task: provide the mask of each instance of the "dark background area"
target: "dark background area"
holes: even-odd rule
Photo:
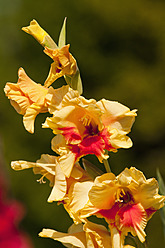
[[[29,25],[30,21],[34,18],[52,37],[57,42],[59,33],[65,16],[67,17],[67,43],[71,44],[70,51],[77,60],[80,69],[84,90],[83,95],[87,98],[117,100],[131,109],[138,108],[138,116],[130,134],[135,146],[127,150],[121,149],[115,154],[111,153],[110,160],[112,171],[117,175],[126,167],[134,166],[143,171],[147,178],[156,176],[157,167],[165,180],[165,48],[165,1],[161,0],[154,1],[150,0],[118,0],[114,1],[110,0],[70,0],[53,0],[41,1],[23,0],[0,0],[0,79],[1,83],[0,100],[0,133],[6,172],[10,181],[11,195],[24,204],[27,213],[22,224],[22,228],[29,233],[32,238],[35,247],[64,247],[59,243],[48,239],[44,239],[37,236],[43,227],[65,232],[72,222],[62,206],[58,206],[54,203],[47,203],[47,199],[50,192],[49,183],[41,185],[35,181],[40,177],[33,174],[31,170],[16,172],[10,168],[10,161],[17,160],[37,161],[42,153],[54,154],[49,145],[53,135],[50,129],[42,129],[41,125],[45,119],[46,115],[42,114],[37,117],[35,125],[35,133],[32,135],[25,130],[22,123],[22,116],[18,115],[5,96],[3,90],[6,82],[17,82],[17,72],[19,67],[23,67],[29,76],[36,82],[43,84],[48,74],[51,59],[42,52],[43,48],[36,42],[34,38],[21,31],[21,27]],[[146,227],[148,246],[154,248],[158,247],[163,248],[163,232],[159,213],[156,213]],[[52,85],[57,88],[65,82],[61,78]],[[98,160],[90,156],[89,159],[99,165]]]

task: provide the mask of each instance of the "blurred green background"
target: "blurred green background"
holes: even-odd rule
[[[41,128],[41,124],[45,121],[46,114],[42,114],[37,117],[35,125],[35,134],[31,135],[24,128],[22,122],[22,116],[18,115],[5,96],[3,90],[6,82],[17,82],[17,72],[19,67],[23,67],[29,76],[36,82],[43,83],[48,73],[51,59],[42,52],[43,48],[36,42],[34,38],[21,31],[21,27],[28,25],[34,17],[46,31],[57,41],[64,17],[68,17],[67,22],[67,42],[71,44],[71,52],[78,62],[84,87],[84,96],[88,98],[116,100],[133,109],[138,109],[138,116],[130,134],[135,146],[127,150],[119,150],[117,154],[111,154],[110,161],[112,171],[117,174],[127,167],[134,166],[143,171],[147,178],[156,176],[157,166],[165,180],[165,48],[165,1],[161,0],[118,0],[114,1],[110,0],[57,0],[38,1],[28,0],[0,0],[0,79],[1,83],[0,100],[0,133],[6,170],[10,184],[12,196],[24,204],[26,211],[26,216],[22,223],[22,228],[30,234],[35,247],[45,248],[54,247],[64,247],[59,243],[48,239],[44,239],[37,236],[43,227],[55,229],[59,231],[66,231],[72,222],[62,206],[46,202],[50,191],[48,184],[41,185],[35,181],[41,176],[33,175],[32,170],[17,172],[11,170],[10,165],[11,160],[21,160],[36,161],[44,153],[53,154],[50,147],[50,141],[53,136],[51,130]],[[159,213],[156,213],[149,222],[146,229],[148,246],[154,248],[163,248],[163,231]],[[57,87],[63,84],[64,80],[60,79],[52,86]],[[91,160],[98,164],[98,160],[90,156]]]

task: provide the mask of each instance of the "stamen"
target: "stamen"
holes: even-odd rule
[[[123,201],[122,197],[126,194],[124,190],[125,189],[121,189],[121,188],[117,190],[116,195],[116,202],[123,202]]]
[[[45,173],[41,178],[36,181],[40,183],[40,184],[45,183],[47,182],[45,180],[44,182],[44,177],[49,173]]]
[[[88,115],[87,114],[83,116],[80,121],[82,121],[83,125],[85,126],[89,126],[91,122],[91,120],[92,118]]]
[[[117,190],[116,195],[116,202],[127,203],[133,201],[133,198],[130,192],[126,189],[121,189],[121,188]]]

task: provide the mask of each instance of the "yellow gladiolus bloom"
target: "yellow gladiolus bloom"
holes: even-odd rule
[[[69,46],[70,46],[69,44],[59,48],[55,49],[51,49],[47,47],[46,46],[44,52],[54,60],[54,61],[51,65],[50,71],[48,76],[46,80],[44,85],[47,87],[48,87],[57,79],[65,75],[71,77],[76,73],[78,68],[77,67],[76,61],[69,51]]]
[[[25,27],[22,28],[22,30],[31,35],[43,46],[45,47],[44,52],[54,60],[54,61],[51,65],[50,71],[48,76],[45,82],[45,86],[48,87],[57,79],[65,75],[71,77],[75,75],[78,70],[76,61],[69,51],[69,44],[61,47],[58,47],[56,44],[47,32],[38,24],[36,20],[32,20],[29,26]]]
[[[130,232],[133,236],[137,235],[140,241],[144,243],[146,234],[145,234],[144,230],[148,221],[156,211],[164,206],[165,196],[158,195],[158,184],[155,178],[146,179],[142,172],[133,167],[129,169],[127,168],[116,177],[113,173],[106,173],[96,178],[93,184],[82,183],[78,182],[73,185],[68,192],[69,200],[65,202],[64,206],[76,223],[87,220],[85,219],[93,214],[100,218],[105,218],[105,219],[109,225],[111,232],[112,248],[123,248],[125,236]],[[79,194],[82,194],[82,199],[80,198]]]
[[[47,112],[46,95],[48,91],[46,87],[34,82],[28,77],[23,68],[20,68],[18,72],[18,81],[15,85],[15,83],[7,83],[4,89],[6,96],[9,98],[12,105],[18,113],[23,115],[23,123],[25,127],[25,129],[31,133],[35,132],[34,131],[34,123],[36,116],[40,113],[42,113]]]
[[[70,178],[66,178],[66,177],[62,171],[60,165],[58,158],[60,157],[58,157],[46,154],[43,154],[40,159],[36,161],[36,163],[24,161],[14,161],[11,163],[11,167],[15,170],[17,171],[26,169],[33,168],[34,175],[35,174],[40,174],[43,176],[38,180],[37,181],[41,183],[45,183],[47,181],[44,181],[44,177],[48,179],[50,181],[50,185],[52,189],[51,193],[48,199],[48,202],[58,201],[62,201],[65,197],[72,183],[76,181],[82,181],[91,180],[87,173],[82,169],[78,163],[76,164],[75,165],[72,171]]]
[[[43,229],[41,233],[39,233],[39,236],[44,237],[51,238],[58,241],[62,242],[65,247],[69,247],[78,248],[76,247],[83,248],[111,248],[111,241],[110,234],[106,228],[104,226],[93,223],[89,221],[86,221],[85,225],[81,224],[76,225],[74,224],[68,229],[68,233],[57,232],[57,231],[49,229]]]
[[[96,155],[101,162],[108,157],[105,150],[112,151],[117,151],[118,148],[128,148],[132,146],[132,140],[125,135],[131,130],[136,114],[136,110],[130,111],[130,109],[119,103],[103,99],[98,102],[93,99],[88,100],[81,96],[80,96],[78,92],[70,89],[64,96],[58,109],[57,108],[53,101],[54,95],[52,88],[49,92],[49,110],[53,115],[53,117],[48,118],[42,127],[51,128],[55,134],[62,135],[63,139],[62,143],[62,148],[59,146],[56,137],[51,144],[54,151],[61,155],[61,158],[64,162],[64,156],[72,158],[72,163],[63,163],[64,165],[63,170],[67,177],[69,175],[74,163],[80,159],[83,156],[90,154]],[[52,97],[50,97],[51,93]]]

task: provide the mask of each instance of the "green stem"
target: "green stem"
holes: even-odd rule
[[[110,166],[108,160],[104,159],[103,162],[107,173],[110,173],[111,171]]]
[[[103,159],[103,162],[107,173],[110,173],[111,171],[111,169],[109,163],[107,159]],[[108,155],[108,151],[106,150],[105,149],[105,154]]]

